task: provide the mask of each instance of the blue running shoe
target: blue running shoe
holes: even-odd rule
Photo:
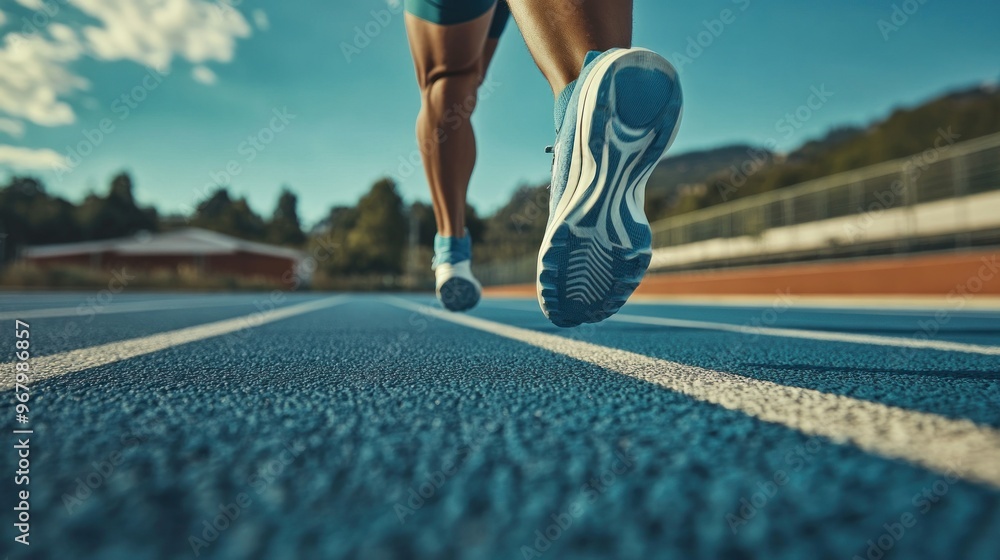
[[[434,243],[435,255],[431,264],[436,276],[436,294],[439,300],[445,308],[451,311],[465,311],[474,307],[480,300],[482,288],[471,272],[471,238],[467,229],[465,235],[459,238],[436,235]]]
[[[567,111],[560,118],[558,102],[556,116],[557,136],[555,145],[548,224],[538,256],[537,294],[542,311],[556,326],[569,327],[603,320],[617,312],[642,280],[651,258],[651,232],[644,210],[644,193],[648,178],[674,139],[682,114],[682,95],[674,67],[662,57],[646,49],[632,48],[589,53],[578,81],[567,89],[561,100]]]

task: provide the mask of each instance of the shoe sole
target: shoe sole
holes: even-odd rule
[[[457,312],[466,311],[476,306],[480,299],[480,292],[473,283],[465,279],[458,277],[453,277],[444,282],[438,290],[438,299],[447,310]]]
[[[602,321],[619,310],[640,283],[651,260],[651,231],[643,209],[645,186],[651,173],[674,139],[681,118],[680,91],[675,71],[668,61],[647,49],[629,49],[615,52],[598,61],[583,83],[577,110],[577,127],[569,181],[546,231],[539,253],[537,290],[542,311],[556,326],[567,327]],[[670,97],[658,106],[649,108],[644,127],[630,127],[621,120],[618,109],[616,76],[624,69],[650,70],[663,73],[673,85]],[[614,149],[619,155],[613,169],[611,153]]]

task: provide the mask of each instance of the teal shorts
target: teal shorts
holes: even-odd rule
[[[506,0],[405,0],[405,8],[407,12],[421,19],[440,25],[454,25],[471,21],[485,14],[496,4],[496,8],[489,32],[489,38],[499,38],[507,23],[510,13]]]

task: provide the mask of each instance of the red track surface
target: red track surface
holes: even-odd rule
[[[850,295],[872,294],[901,295],[946,295],[952,293],[960,295],[1000,295],[1000,251],[975,251],[940,255],[896,257],[835,262],[777,265],[749,268],[647,275],[635,293],[643,295],[721,294],[744,295],[774,294],[776,290],[787,290],[799,294]],[[488,287],[485,293],[495,296],[532,296],[536,293],[534,284]]]

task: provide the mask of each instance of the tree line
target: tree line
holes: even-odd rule
[[[244,198],[232,199],[226,188],[220,188],[199,204],[191,216],[163,216],[155,208],[138,206],[133,194],[133,181],[127,173],[121,173],[112,178],[106,195],[89,194],[78,205],[48,193],[43,183],[37,178],[14,176],[0,190],[0,237],[3,241],[2,259],[5,263],[15,258],[20,250],[27,246],[109,239],[130,236],[142,231],[157,232],[189,226],[201,227],[246,239],[298,247],[307,241],[297,213],[297,196],[286,188],[281,192],[275,210],[269,219],[262,218],[251,209]]]
[[[128,173],[120,173],[113,178],[105,195],[89,194],[78,205],[48,192],[37,178],[14,176],[0,190],[0,238],[3,242],[3,262],[13,261],[22,249],[30,246],[100,240],[127,237],[142,231],[159,232],[188,227],[197,227],[249,240],[302,249],[318,244],[337,249],[319,265],[330,275],[371,274],[399,275],[406,269],[409,246],[416,246],[429,263],[436,228],[432,206],[419,202],[405,204],[394,181],[388,178],[377,181],[355,206],[334,206],[320,223],[308,231],[304,229],[298,213],[298,196],[287,187],[282,188],[270,217],[262,216],[252,209],[246,199],[232,196],[227,188],[219,187],[200,202],[189,216],[161,214],[156,208],[140,206],[133,197],[133,181]],[[467,212],[467,225],[474,238],[483,241],[490,221],[481,219],[470,205]]]
[[[288,187],[282,188],[270,217],[259,216],[243,198],[234,198],[225,187],[220,187],[199,203],[190,216],[162,215],[153,207],[140,207],[133,197],[133,181],[126,172],[114,176],[105,195],[90,194],[78,205],[48,193],[38,179],[14,176],[0,191],[0,239],[3,262],[11,261],[24,246],[126,237],[142,230],[154,232],[194,226],[245,239],[306,249],[318,243],[337,249],[319,265],[329,275],[392,275],[427,270],[436,228],[431,206],[421,202],[405,203],[392,179],[379,179],[354,206],[334,206],[318,225],[305,232],[297,213],[297,196]],[[763,148],[732,146],[678,156],[662,162],[647,186],[647,213],[651,219],[665,218],[737,198],[793,185],[803,181],[916,153],[927,148],[945,126],[964,141],[1000,130],[1000,93],[996,88],[978,87],[945,95],[913,109],[899,109],[883,121],[865,128],[837,128],[823,138],[806,142],[796,151],[780,157]],[[548,217],[548,184],[520,186],[505,205],[488,217],[480,217],[472,205],[467,208],[466,224],[476,242],[474,250],[476,263],[504,262],[532,255],[538,249]]]

